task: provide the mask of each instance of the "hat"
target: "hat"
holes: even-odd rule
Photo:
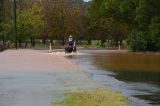
[[[72,36],[73,35],[68,36],[71,38]]]

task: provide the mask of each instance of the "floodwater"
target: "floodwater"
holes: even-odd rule
[[[129,103],[134,106],[160,106],[160,53],[129,53],[126,51],[102,50],[81,50],[76,54],[65,54],[62,52],[57,50],[53,52],[49,53],[45,51],[25,50],[7,50],[0,53],[0,106],[51,106],[52,101],[55,101],[64,99],[63,94],[67,91],[77,91],[95,89],[100,86],[106,88],[121,92],[129,98]]]
[[[155,106],[159,106],[160,104],[160,54],[158,53],[130,53],[126,51],[113,51],[101,50],[95,51],[90,50],[86,51],[80,51],[86,54],[84,55],[80,55],[72,56],[68,57],[70,58],[83,68],[86,72],[90,74],[91,77],[100,83],[105,87],[108,87],[113,90],[121,92],[125,95],[129,97],[130,103],[135,106],[150,106],[154,105]]]

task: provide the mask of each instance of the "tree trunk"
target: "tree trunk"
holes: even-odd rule
[[[43,38],[43,43],[45,46],[46,42],[46,38]]]
[[[21,37],[18,41],[19,43],[19,47],[22,47],[22,42]]]
[[[113,39],[111,39],[111,46],[113,46]]]
[[[32,40],[32,46],[35,47],[35,37],[33,37]]]
[[[117,47],[118,45],[118,40],[115,40],[116,44]]]
[[[50,42],[52,46],[53,44],[53,39],[51,37]]]
[[[25,42],[25,47],[26,49],[28,44],[26,40]]]
[[[106,41],[107,40],[103,39],[101,41],[101,46],[103,46],[103,45]]]
[[[119,44],[122,45],[122,41],[121,39]]]
[[[63,47],[65,44],[65,40],[63,36],[62,43]]]
[[[5,44],[5,40],[3,35],[2,34],[2,38],[3,46]]]
[[[91,45],[91,39],[88,39],[88,45]]]
[[[31,43],[32,47],[35,47],[35,38],[33,37],[31,37]]]
[[[30,39],[30,40],[31,45],[33,41],[32,40],[32,36]]]

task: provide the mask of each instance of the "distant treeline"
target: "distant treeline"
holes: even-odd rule
[[[122,45],[123,41],[127,41],[128,48],[133,51],[159,51],[160,49],[160,4],[160,0],[152,1],[154,0],[93,0],[90,2],[85,2],[82,0],[16,0],[17,6],[16,5],[17,11],[17,34],[16,39],[13,32],[13,0],[0,0],[0,45],[11,44],[15,43],[15,38],[19,47],[21,47],[24,43],[26,46],[29,41],[34,47],[37,39],[42,41],[43,44],[47,44],[46,43],[49,39],[51,44],[55,40],[60,40],[62,45],[64,45],[69,35],[73,35],[76,40],[87,40],[90,45],[92,40],[100,40],[102,45],[107,42],[114,46]]]

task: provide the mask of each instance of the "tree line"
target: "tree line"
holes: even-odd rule
[[[44,45],[46,42],[46,40],[50,40],[51,43],[53,43],[53,40],[60,40],[64,46],[65,42],[65,41],[69,35],[73,35],[77,39],[82,39],[84,35],[85,35],[87,31],[85,27],[86,23],[85,19],[87,18],[87,7],[83,1],[84,0],[16,0],[16,9],[17,15],[16,13],[17,19],[17,33],[16,40],[20,48],[25,42],[26,46],[29,41],[34,47],[35,45],[36,39],[38,39],[42,40]],[[0,40],[3,45],[7,42],[14,42],[15,37],[13,33],[13,0],[0,0]]]
[[[129,49],[133,51],[159,51],[160,49],[160,6],[160,0],[152,1],[154,0],[93,0],[87,3],[82,0],[16,0],[17,6],[17,34],[16,41],[18,42],[18,46],[20,47],[25,44],[26,47],[29,41],[34,47],[37,39],[41,40],[44,45],[48,39],[53,45],[53,40],[57,40],[61,41],[61,44],[64,45],[66,40],[69,35],[73,35],[76,40],[87,40],[90,45],[92,40],[100,40],[102,45],[106,43],[106,42],[114,46],[122,45],[125,41]],[[13,35],[13,0],[0,0],[0,43],[3,44],[9,43],[11,44],[15,41],[15,37]]]
[[[160,0],[152,1],[154,0],[93,0],[89,8],[89,12],[91,17],[91,25],[90,29],[93,34],[96,34],[103,36],[108,39],[112,39],[117,43],[115,44],[121,43],[122,39],[126,39],[129,49],[133,51],[159,51],[160,49]]]

